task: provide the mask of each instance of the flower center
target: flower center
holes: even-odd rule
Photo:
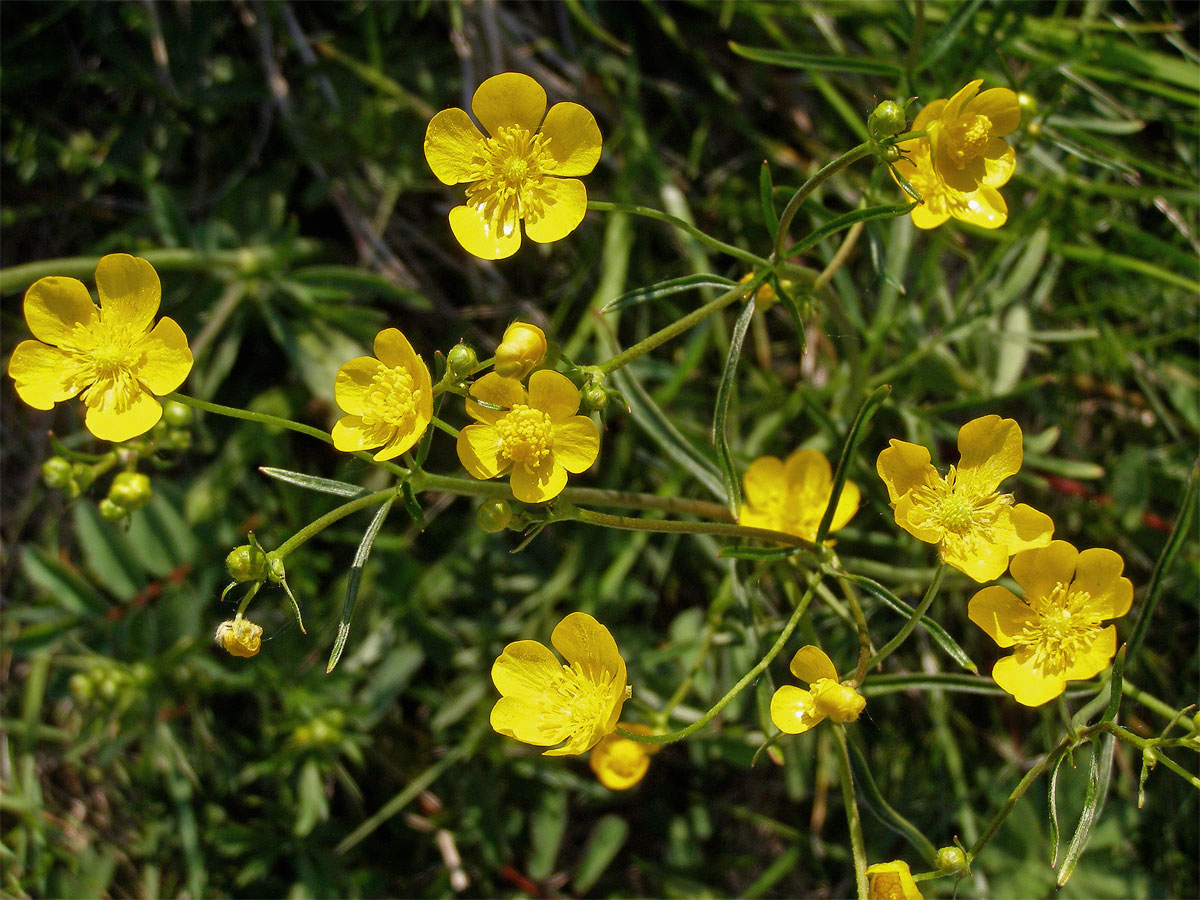
[[[381,367],[374,375],[365,393],[362,417],[365,426],[384,425],[400,428],[413,416],[422,397],[422,390],[415,388],[414,380],[408,371],[402,367]]]
[[[72,386],[77,390],[83,390],[81,398],[90,408],[99,408],[119,413],[126,411],[141,393],[142,389],[134,372],[141,360],[142,354],[135,350],[135,345],[147,332],[132,333],[123,323],[106,321],[102,311],[98,321],[91,329],[77,323],[69,337],[59,348],[74,356],[81,364]]]
[[[951,161],[960,169],[983,153],[990,139],[991,123],[987,116],[980,114],[961,117],[947,127],[944,139],[949,143]]]
[[[570,666],[564,665],[560,675],[553,680],[547,693],[540,718],[546,729],[554,731],[565,723],[570,728],[571,739],[590,739],[598,729],[607,724],[619,695],[613,690],[615,675],[605,670],[600,672],[598,678],[585,672],[579,662],[574,662]]]
[[[529,469],[537,469],[552,452],[553,444],[553,430],[551,420],[546,413],[523,404],[515,404],[509,413],[497,421],[495,427],[502,441],[501,453],[503,457],[524,465]]]
[[[1094,644],[1100,629],[1101,616],[1091,608],[1091,595],[1087,591],[1077,590],[1058,582],[1046,596],[1029,600],[1034,615],[1027,623],[1021,635],[1015,638],[1018,660],[1042,674],[1061,673],[1067,669]]]
[[[470,179],[474,182],[466,190],[468,204],[476,209],[487,223],[501,231],[504,236],[511,234],[520,218],[536,221],[543,215],[547,197],[543,184],[543,173],[554,162],[547,148],[549,139],[544,135],[532,133],[517,124],[498,128],[496,135],[481,143],[472,161]]]
[[[969,483],[959,481],[955,467],[951,466],[945,479],[913,489],[913,507],[923,510],[926,515],[919,527],[935,529],[961,537],[972,531],[987,531],[1013,502],[1012,495],[993,492],[984,494],[973,489]]]

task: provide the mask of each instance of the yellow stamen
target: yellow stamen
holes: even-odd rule
[[[534,470],[551,454],[553,446],[553,427],[548,414],[524,404],[515,404],[509,413],[496,422],[495,427],[500,436],[502,444],[501,454],[505,458]]]
[[[422,397],[422,391],[416,387],[413,377],[402,367],[381,367],[375,374],[365,394],[362,418],[364,425],[369,426],[380,424],[396,427],[403,427],[415,414]]]

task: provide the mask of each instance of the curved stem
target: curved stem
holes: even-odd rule
[[[753,266],[766,266],[766,261],[751,252],[715,239],[684,220],[652,208],[629,204],[589,200],[587,205],[590,210],[605,212],[622,212],[635,214],[669,224],[693,237],[712,249],[734,257]]]
[[[383,502],[397,493],[397,487],[391,487],[354,499],[330,511],[307,525],[269,554],[282,559],[333,523],[364,508]]]
[[[845,734],[845,725],[835,725],[833,729],[836,743],[838,748],[837,760],[848,827],[850,833],[852,853],[854,862],[858,900],[867,900],[869,894],[868,881],[866,875],[867,861],[859,813]]]
[[[611,515],[578,508],[562,510],[560,517],[622,530],[676,533],[706,534],[741,537],[773,543],[785,544],[806,550],[814,554],[818,552],[817,546],[800,537],[780,532],[732,524],[649,519]]]
[[[916,627],[936,596],[948,567],[946,563],[940,563],[928,588],[925,595],[911,616],[898,633],[872,656],[867,665],[867,670],[873,668],[894,651],[902,644]]]
[[[774,259],[784,258],[784,247],[791,223],[802,204],[818,186],[842,169],[873,152],[873,148],[871,142],[864,142],[843,154],[820,169],[799,188],[789,201],[780,217],[776,239]]]

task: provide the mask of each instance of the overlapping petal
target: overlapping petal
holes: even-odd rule
[[[492,76],[479,85],[472,99],[472,111],[489,135],[495,137],[502,126],[517,125],[529,132],[536,132],[546,111],[547,98],[544,89],[532,78],[521,73],[508,72]]]
[[[133,367],[134,374],[154,395],[162,396],[176,390],[186,379],[191,370],[194,360],[182,328],[171,318],[163,317],[152,330],[135,345],[134,350],[140,357],[140,362]]]
[[[33,340],[26,340],[17,345],[10,359],[8,371],[14,382],[15,389],[23,402],[38,410],[50,410],[55,403],[74,397],[88,383],[82,378],[88,364],[77,355],[65,352],[56,347]]]
[[[97,265],[95,276],[100,303],[101,314],[106,322],[117,323],[131,334],[138,334],[148,329],[159,307],[161,298],[161,286],[156,272],[147,260],[127,254],[118,253],[103,256]]]
[[[117,443],[129,440],[150,430],[161,419],[162,409],[160,404],[151,393],[138,388],[129,396],[122,397],[123,403],[119,408],[109,403],[88,404],[85,420],[86,427],[97,438]]]
[[[24,298],[24,314],[31,332],[39,341],[58,346],[90,337],[99,319],[99,313],[85,285],[75,278],[49,276],[40,279],[29,288]]]
[[[525,231],[530,240],[540,243],[550,243],[561,239],[575,229],[582,221],[587,209],[587,193],[583,182],[573,178],[545,177],[534,191],[543,207],[542,214],[536,218],[527,216],[525,220]]]
[[[469,253],[480,258],[495,260],[507,258],[516,253],[521,243],[520,230],[515,221],[506,222],[498,225],[485,219],[476,208],[463,205],[455,207],[449,212],[449,221],[453,234],[459,242]]]

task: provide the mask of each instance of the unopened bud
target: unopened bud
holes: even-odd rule
[[[42,479],[47,486],[58,489],[64,489],[69,486],[72,476],[72,467],[70,462],[63,457],[55,456],[44,461],[41,469]]]
[[[886,100],[878,105],[868,118],[868,131],[873,140],[879,140],[892,137],[900,133],[904,130],[907,120],[904,108],[893,100]]]
[[[219,645],[233,656],[248,658],[258,654],[261,644],[263,628],[239,616],[221,623],[216,630],[214,638]]]
[[[496,373],[504,377],[522,379],[534,368],[544,360],[548,347],[545,333],[537,326],[527,323],[515,322],[506,329],[501,342],[496,351],[494,369]]]
[[[107,499],[128,511],[136,510],[149,502],[153,493],[149,477],[142,473],[125,471],[117,474],[109,490]]]
[[[191,407],[177,401],[167,401],[163,406],[163,421],[172,428],[187,428],[193,423],[194,413]]]
[[[475,350],[466,344],[460,343],[450,350],[447,357],[447,367],[454,379],[462,379],[472,374],[478,362]]]
[[[238,546],[226,556],[226,567],[230,576],[236,582],[264,581],[267,577],[268,572],[266,555],[258,546],[251,544]]]
[[[581,398],[584,406],[587,410],[596,411],[600,411],[606,408],[609,401],[609,397],[608,393],[602,385],[597,383],[587,383],[581,392]]]
[[[1017,101],[1019,109],[1023,117],[1027,116],[1036,115],[1038,108],[1038,104],[1036,98],[1032,95],[1021,91],[1017,96]]]
[[[107,497],[98,502],[98,511],[101,518],[106,521],[111,522],[119,522],[125,518],[130,512],[127,508],[116,503]]]
[[[960,848],[953,845],[940,848],[937,852],[936,859],[937,869],[946,874],[958,872],[966,868],[967,862],[965,852]]]
[[[476,523],[481,530],[487,533],[496,533],[504,529],[512,519],[512,512],[510,504],[502,499],[497,498],[485,500],[478,509],[476,515]]]

